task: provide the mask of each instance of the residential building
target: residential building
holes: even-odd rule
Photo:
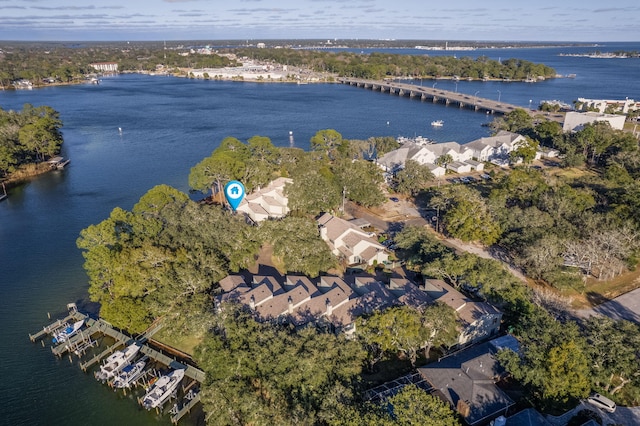
[[[487,302],[475,301],[465,296],[460,292],[442,280],[426,279],[422,289],[432,300],[445,303],[456,311],[461,328],[461,331],[456,342],[460,347],[482,341],[498,333],[502,318],[502,312]]]
[[[260,321],[287,322],[299,327],[311,324],[331,327],[334,331],[352,335],[356,330],[355,322],[358,317],[393,306],[409,306],[416,309],[421,309],[437,302],[445,303],[456,311],[460,333],[454,344],[465,345],[482,340],[496,333],[502,314],[490,305],[482,302],[473,302],[443,282],[430,279],[422,289],[410,280],[403,278],[392,278],[387,285],[371,276],[348,275],[343,278],[332,276],[323,276],[313,281],[304,276],[290,275],[281,279],[271,276],[253,276],[249,283],[241,275],[230,275],[219,282],[222,293],[215,297],[215,305],[219,310],[224,302],[237,302],[252,309]]]
[[[575,132],[580,130],[588,123],[593,123],[597,121],[607,121],[613,129],[622,130],[627,116],[621,115],[608,114],[593,112],[567,112],[565,116],[565,120],[563,124],[563,132]]]
[[[289,212],[288,203],[288,198],[285,194],[284,189],[286,185],[293,183],[292,179],[282,177],[273,181],[264,188],[259,188],[244,198],[236,210],[245,213],[253,222],[257,223],[269,219],[284,218]]]
[[[363,264],[372,265],[387,262],[389,256],[383,245],[379,243],[366,232],[359,227],[347,221],[327,213],[325,213],[317,219],[321,237],[329,246],[333,254],[346,261],[347,265]]]
[[[469,426],[487,424],[490,420],[505,414],[509,407],[514,406],[514,401],[496,385],[507,374],[497,361],[494,355],[502,348],[518,349],[517,341],[511,336],[505,336],[464,350],[417,369],[420,374],[431,386],[434,394],[450,404],[452,408],[458,412]]]
[[[604,113],[608,110],[625,114],[627,114],[631,111],[640,110],[640,101],[637,102],[632,99],[627,98],[623,100],[601,100],[595,99],[577,98],[576,107],[582,111],[587,111],[597,109],[599,113]]]
[[[499,132],[494,136],[481,138],[470,142],[464,145],[468,149],[472,150],[473,154],[472,156],[475,160],[483,162],[492,161],[498,159],[509,159],[509,153],[515,149],[519,143],[526,140],[523,136],[516,133],[505,131],[504,130]]]
[[[517,148],[518,144],[527,140],[521,135],[506,131],[500,131],[495,136],[481,138],[462,145],[456,142],[451,142],[424,144],[418,144],[410,142],[406,142],[399,148],[386,154],[378,160],[378,165],[387,172],[393,174],[405,167],[406,161],[413,160],[430,168],[435,176],[443,176],[447,170],[442,167],[436,165],[437,160],[445,155],[450,156],[453,161],[447,165],[447,169],[459,173],[468,173],[472,171],[483,171],[485,162],[491,162],[501,166],[510,165],[509,153]]]

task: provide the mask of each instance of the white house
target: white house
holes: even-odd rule
[[[244,198],[236,210],[244,213],[257,223],[270,218],[281,218],[287,215],[289,211],[288,204],[288,199],[284,193],[284,187],[288,184],[293,183],[292,179],[282,177],[272,181],[267,187],[259,189],[248,195]]]
[[[521,135],[506,131],[500,131],[495,136],[489,137],[484,137],[462,145],[473,152],[473,158],[481,162],[491,161],[497,158],[503,159],[507,158],[508,160],[509,153],[515,149],[520,142],[527,140]]]
[[[383,246],[356,225],[327,213],[324,213],[317,221],[322,239],[326,241],[334,255],[344,259],[349,265],[365,263],[371,265],[388,261],[388,254]]]
[[[611,128],[618,130],[623,130],[626,116],[622,115],[608,114],[593,112],[587,112],[583,113],[577,112],[567,112],[565,116],[565,120],[563,124],[563,132],[575,132],[581,130],[585,124],[600,121],[604,121],[609,122]]]

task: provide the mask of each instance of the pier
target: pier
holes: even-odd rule
[[[416,98],[422,101],[428,101],[445,105],[456,105],[460,108],[471,109],[475,111],[484,111],[489,114],[506,114],[518,109],[526,111],[529,115],[555,121],[562,123],[564,120],[564,114],[545,115],[539,111],[533,111],[523,107],[516,105],[471,95],[441,89],[434,87],[429,87],[393,81],[384,81],[348,78],[338,78],[338,82],[349,85],[381,92],[382,93],[388,93],[403,97]]]
[[[476,111],[485,111],[492,114],[500,113],[505,114],[522,107],[502,102],[498,102],[488,99],[433,87],[426,87],[422,86],[390,81],[381,81],[347,78],[340,78],[339,81],[344,84],[397,95],[412,98],[418,98],[424,101],[430,101],[434,103],[441,103],[447,105],[454,104],[461,108],[465,108],[472,109]]]
[[[85,372],[115,351],[136,341],[141,344],[140,353],[157,363],[173,369],[184,369],[188,384],[182,387],[183,397],[181,401],[177,401],[169,411],[172,423],[177,424],[182,417],[191,411],[200,400],[199,388],[205,377],[205,372],[193,366],[179,361],[148,344],[149,339],[162,328],[162,323],[158,321],[154,322],[145,332],[135,337],[130,336],[116,329],[109,323],[101,319],[94,319],[77,311],[75,304],[68,304],[69,313],[63,318],[56,320],[39,331],[33,334],[29,334],[29,339],[34,342],[42,341],[43,347],[45,343],[44,339],[67,327],[74,322],[84,320],[84,328],[63,342],[50,348],[53,354],[60,357],[68,352],[70,361],[73,353],[78,356],[80,368]],[[114,342],[98,353],[83,362],[82,358],[90,348],[99,346],[97,340],[92,337],[97,334],[112,338]],[[148,385],[147,375],[158,377],[158,372],[151,367],[137,380],[137,385]]]

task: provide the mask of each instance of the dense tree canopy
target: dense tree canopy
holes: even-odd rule
[[[35,107],[26,103],[21,111],[6,111],[0,108],[0,176],[14,171],[19,166],[24,164],[41,162],[59,153],[63,140],[60,130],[63,125],[58,112],[47,106]]]
[[[230,272],[250,266],[259,247],[253,231],[239,217],[230,215],[219,207],[197,204],[189,200],[186,195],[172,188],[161,185],[150,190],[130,212],[115,208],[109,218],[82,231],[77,243],[85,258],[85,269],[89,277],[91,299],[101,303],[101,316],[115,325],[138,333],[158,317],[178,318],[185,314],[197,315],[204,306],[203,300],[213,284]]]
[[[199,365],[206,373],[206,379],[202,391],[202,399],[210,424],[223,425],[267,424],[290,425],[308,425],[321,424],[331,419],[336,413],[328,407],[334,404],[351,404],[354,398],[353,389],[362,367],[364,353],[358,343],[333,334],[322,333],[311,327],[297,332],[287,327],[280,327],[270,323],[258,323],[247,313],[231,306],[225,306],[217,321],[213,334],[209,335],[196,351],[195,358]]]

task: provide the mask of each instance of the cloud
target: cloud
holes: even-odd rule
[[[124,6],[101,6],[97,7],[92,5],[90,6],[30,6],[30,9],[43,10],[85,10],[106,9],[124,9]]]

